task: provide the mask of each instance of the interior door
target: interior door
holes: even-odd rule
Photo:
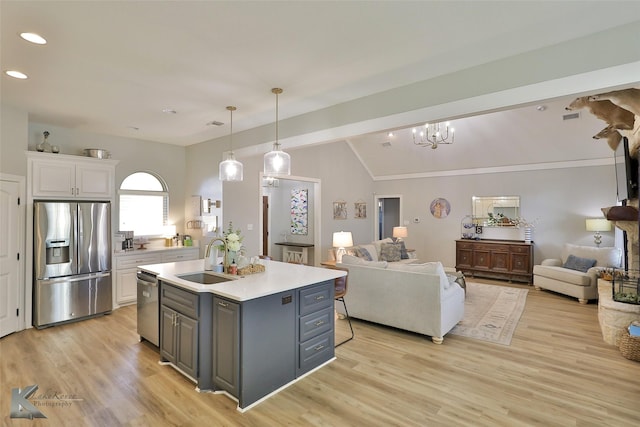
[[[19,268],[20,264],[19,255],[19,207],[18,203],[19,191],[19,183],[1,180],[0,185],[0,236],[3,236],[0,240],[0,337],[7,335],[18,330],[19,324],[19,310],[20,305],[19,294]]]
[[[401,209],[400,197],[394,196],[379,196],[376,201],[377,206],[376,215],[377,222],[376,225],[376,241],[388,237],[392,237],[393,227],[401,225],[401,220],[400,207]]]

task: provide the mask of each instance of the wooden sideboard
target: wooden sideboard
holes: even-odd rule
[[[512,281],[521,281],[532,283],[533,271],[533,243],[526,243],[522,241],[490,240],[469,240],[461,239],[456,241],[456,269],[472,276],[480,276],[505,279]]]

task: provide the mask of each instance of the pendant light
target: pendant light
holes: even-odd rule
[[[233,112],[237,108],[234,106],[227,106],[226,108],[230,113],[231,118],[230,121],[230,150],[227,156],[227,159],[221,162],[219,166],[219,179],[222,181],[243,181],[243,164],[235,159],[233,151]]]
[[[276,119],[275,123],[276,133],[276,138],[272,150],[264,155],[264,175],[268,177],[279,175],[291,175],[291,164],[290,155],[280,149],[280,145],[278,141],[278,95],[284,91],[280,88],[273,88],[272,91],[276,96]]]

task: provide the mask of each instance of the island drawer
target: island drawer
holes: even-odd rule
[[[181,313],[194,319],[198,319],[198,310],[199,306],[198,301],[198,295],[176,287],[166,284],[162,281],[161,288],[161,304],[171,308]]]
[[[333,307],[328,307],[321,310],[302,317],[300,318],[299,331],[300,336],[299,339],[302,342],[312,338],[331,329],[332,316],[334,315]]]
[[[326,307],[333,305],[333,281],[327,281],[319,284],[304,288],[300,290],[300,300],[299,315],[305,315],[314,312]]]
[[[331,359],[334,354],[334,335],[333,330],[331,330],[299,345],[299,372],[301,373],[314,368]]]

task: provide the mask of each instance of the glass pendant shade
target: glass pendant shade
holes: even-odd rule
[[[231,150],[228,154],[226,159],[219,164],[219,179],[222,181],[243,181],[243,164],[235,159],[233,151],[233,112],[237,108],[233,106],[229,106],[225,108],[230,112],[230,146]]]
[[[235,159],[233,152],[230,152],[226,160],[222,161],[219,166],[219,177],[221,181],[243,181],[243,164]]]
[[[291,159],[289,154],[281,150],[278,140],[278,95],[282,93],[283,90],[279,88],[273,88],[272,91],[276,96],[276,122],[275,120],[276,138],[272,150],[264,155],[264,175],[267,177],[278,175],[291,175]]]
[[[289,154],[279,149],[279,144],[274,144],[273,150],[264,155],[264,176],[283,175],[291,175],[291,160]]]

